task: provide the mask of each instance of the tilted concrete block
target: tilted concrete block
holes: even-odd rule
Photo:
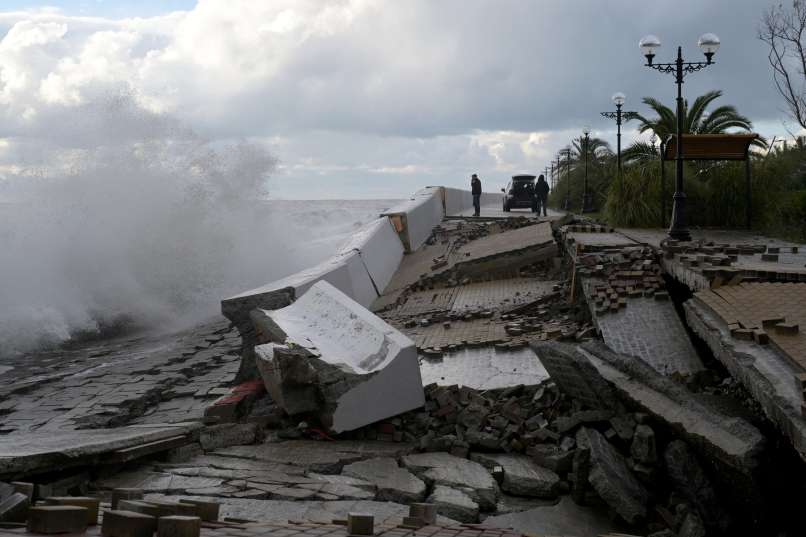
[[[316,412],[324,425],[334,432],[348,431],[423,406],[425,401],[416,349],[412,341],[327,282],[318,282],[294,303],[282,309],[271,311],[260,310],[253,315],[257,333],[268,335],[272,342],[254,347],[258,368],[271,397],[290,414]]]

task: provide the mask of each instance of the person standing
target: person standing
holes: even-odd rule
[[[471,176],[471,192],[473,200],[473,204],[475,212],[473,215],[477,217],[480,216],[480,199],[482,192],[481,182],[476,173]]]
[[[542,207],[543,216],[547,216],[547,201],[550,188],[543,174],[541,174],[538,179],[537,183],[535,187],[535,193],[537,200],[537,209],[539,214],[541,207]]]

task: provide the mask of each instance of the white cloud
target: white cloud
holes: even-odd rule
[[[423,181],[463,181],[468,169],[500,174],[541,169],[587,122],[614,143],[613,125],[597,113],[611,108],[610,95],[618,89],[629,94],[628,109],[640,109],[639,96],[652,94],[671,104],[674,91],[672,80],[642,67],[636,43],[642,33],[657,32],[667,44],[681,42],[688,54],[696,54],[696,35],[689,30],[707,20],[724,41],[715,66],[686,80],[686,93],[692,95],[718,86],[726,90],[724,100],[763,125],[773,125],[780,112],[764,58],[764,46],[751,36],[766,0],[686,1],[684,7],[659,5],[641,9],[626,0],[603,3],[583,0],[573,7],[557,2],[484,1],[468,0],[385,2],[370,0],[277,0],[273,2],[202,0],[191,10],[146,18],[111,19],[69,16],[53,9],[0,14],[0,118],[9,136],[36,137],[78,128],[77,144],[102,143],[91,135],[96,118],[78,126],[59,124],[65,110],[128,93],[147,111],[169,113],[212,139],[247,138],[269,140],[283,163],[277,185],[306,182],[305,192],[333,195],[339,187],[329,173],[339,173],[348,185],[366,184],[366,191],[400,195],[420,173]],[[140,133],[129,120],[123,137]],[[720,15],[728,4],[733,15],[728,22]],[[344,178],[351,169],[359,179]],[[318,176],[317,187],[307,174]]]

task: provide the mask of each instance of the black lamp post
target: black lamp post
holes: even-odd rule
[[[673,198],[672,221],[668,233],[672,239],[690,241],[691,237],[686,224],[685,211],[686,197],[683,187],[683,124],[684,104],[682,94],[682,86],[685,75],[701,70],[713,63],[712,59],[719,47],[720,41],[716,35],[708,33],[701,36],[698,43],[706,58],[706,62],[684,62],[682,55],[682,47],[678,47],[677,58],[674,63],[653,64],[655,52],[661,45],[660,41],[655,35],[648,35],[641,39],[639,45],[647,60],[646,66],[664,73],[674,74],[677,87],[676,149],[675,191]]]
[[[621,111],[626,98],[624,94],[619,91],[612,96],[612,100],[616,106],[616,112],[602,112],[601,115],[608,118],[616,120],[617,126],[617,177],[619,184],[620,189],[622,185],[621,141],[621,129],[622,121],[628,121],[634,117],[637,113],[630,111]]]
[[[566,171],[567,173],[566,178],[567,182],[566,195],[564,205],[564,210],[570,210],[570,177],[571,151],[569,147],[565,149],[561,150],[561,153],[565,153],[566,157]]]
[[[587,126],[583,128],[584,138],[584,171],[583,196],[581,210],[582,213],[591,212],[591,203],[590,194],[588,190],[588,157],[589,143],[590,127]]]

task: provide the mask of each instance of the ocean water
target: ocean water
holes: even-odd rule
[[[165,205],[135,198],[127,208],[124,195],[101,196],[101,202],[87,201],[82,194],[56,199],[0,203],[0,357],[17,355],[87,337],[103,337],[105,332],[124,330],[171,330],[184,328],[218,313],[220,299],[280,278],[328,258],[357,229],[394,204],[395,200],[240,201],[230,208],[219,202],[199,205],[195,199],[185,204],[178,197]]]

